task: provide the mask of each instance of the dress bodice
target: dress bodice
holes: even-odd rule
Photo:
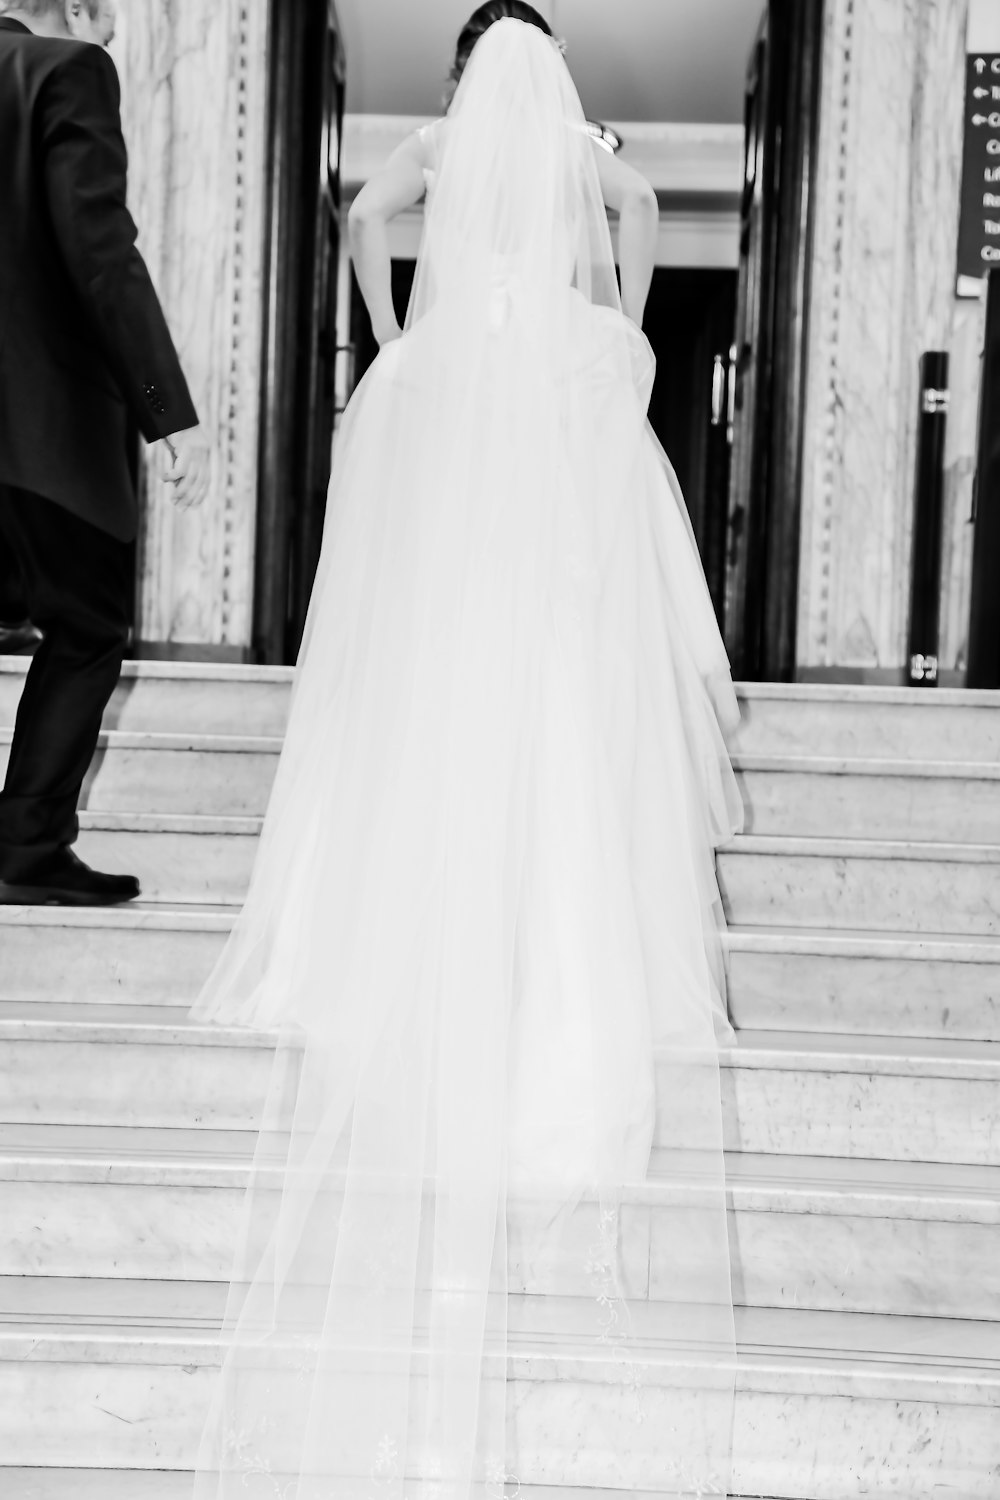
[[[420,128],[417,133],[425,152],[425,161],[423,171],[426,197],[430,199],[436,182],[440,145],[440,131],[446,122],[443,117]]]

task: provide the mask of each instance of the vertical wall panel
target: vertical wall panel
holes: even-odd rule
[[[212,452],[209,496],[200,510],[179,513],[147,461],[143,462],[144,516],[140,537],[137,635],[141,641],[194,654],[241,656],[250,643],[258,441],[266,108],[267,0],[131,0],[123,8],[113,52],[122,76],[124,124],[130,151],[130,203],[140,227],[140,244],[161,295]]]
[[[954,298],[967,0],[829,0],[826,9],[811,300],[798,621],[798,671],[806,675],[852,669],[891,676],[905,661],[920,353],[935,348],[950,351],[952,392],[947,444],[942,669],[954,668],[962,662],[968,605],[969,531],[982,304]]]

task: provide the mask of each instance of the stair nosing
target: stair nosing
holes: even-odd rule
[[[163,661],[148,659],[124,661],[120,676],[125,680],[195,682],[249,683],[278,686],[293,683],[296,668],[289,666],[271,666],[232,662]],[[0,655],[0,673],[12,676],[26,676],[32,658],[23,655]]]
[[[197,731],[184,732],[101,729],[98,738],[97,753],[136,751],[155,753],[253,754],[273,757],[279,755],[284,743],[284,736],[253,736],[242,734],[201,733]],[[10,743],[13,732],[12,726],[0,726],[0,745]]]
[[[789,954],[797,956],[916,959],[993,964],[1000,955],[1000,934],[913,932],[880,929],[762,926],[730,924],[723,938],[731,952]]]
[[[769,702],[913,706],[934,709],[961,707],[989,710],[1000,710],[1000,690],[937,687],[930,691],[925,688],[880,684],[817,682],[788,683],[739,681],[734,684],[737,698],[742,702]]]
[[[895,704],[937,709],[957,706],[1000,710],[1000,690],[938,687],[932,690],[902,686],[848,682],[802,682],[792,683],[736,681],[733,686],[737,697],[745,702],[803,702],[877,704]],[[292,666],[267,666],[248,663],[209,661],[170,661],[144,659],[125,661],[121,676],[129,680],[158,681],[211,681],[281,685],[293,683],[296,669]],[[23,677],[31,664],[29,656],[0,656],[0,674]]]
[[[0,905],[0,926],[60,927],[164,931],[198,931],[229,932],[239,908],[234,905],[164,901],[131,903],[117,907],[97,908],[77,908],[61,906],[28,906]]]
[[[850,1172],[858,1164],[850,1158],[781,1158],[790,1165],[787,1173],[769,1172],[759,1152],[748,1157],[732,1151],[726,1153],[725,1179],[728,1205],[736,1212],[774,1212],[806,1216],[830,1216],[1000,1226],[1000,1167],[983,1166],[964,1169],[968,1177],[981,1175],[980,1187],[950,1185],[951,1170],[939,1163],[885,1162],[885,1177]],[[0,1145],[0,1182],[9,1185],[18,1183],[145,1188],[244,1191],[249,1179],[253,1153],[248,1149],[239,1156],[209,1150],[171,1155],[161,1150],[125,1153],[122,1148],[35,1149]],[[622,1202],[633,1208],[656,1208],[669,1201],[675,1184],[653,1170],[647,1180],[626,1185]],[[255,1134],[247,1131],[249,1148]]]
[[[917,1038],[841,1033],[743,1029],[733,1043],[719,1048],[720,1067],[779,1071],[839,1072],[967,1079],[1000,1079],[1000,1042],[953,1038]],[[80,1014],[63,1018],[0,1016],[0,1042],[49,1042],[73,1044],[180,1046],[201,1045],[216,1048],[274,1049],[280,1035],[280,1028],[257,1029],[178,1017],[170,1022],[130,1017],[126,1006],[120,1019],[88,1019],[86,1002],[70,1007]],[[669,1049],[657,1049],[657,1057],[669,1056]]]
[[[941,1348],[924,1353],[905,1347],[839,1347],[808,1336],[793,1344],[787,1336],[798,1332],[790,1317],[800,1309],[735,1309],[737,1334],[736,1365],[738,1379],[755,1375],[766,1382],[777,1377],[826,1376],[833,1380],[869,1380],[886,1385],[905,1382],[910,1386],[978,1392],[983,1404],[1000,1404],[1000,1354],[983,1358],[967,1352],[950,1353]],[[178,1317],[160,1322],[62,1322],[26,1316],[0,1323],[0,1364],[14,1361],[216,1367],[228,1342],[215,1318],[191,1322]],[[525,1360],[562,1371],[571,1360],[579,1375],[601,1371],[618,1357],[586,1332],[558,1330],[512,1332],[508,1335],[507,1362],[522,1365]],[[971,1321],[857,1313],[827,1314],[849,1328],[882,1332],[887,1322],[911,1327],[918,1322],[940,1325],[932,1331],[939,1339]],[[650,1339],[631,1353],[630,1362],[653,1369],[683,1362],[683,1350],[674,1352]],[[823,1315],[802,1309],[803,1335],[811,1328],[821,1332]],[[759,1333],[769,1323],[774,1327],[775,1342],[763,1343]]]
[[[836,859],[880,859],[963,864],[1000,864],[1000,844],[980,843],[951,843],[926,840],[890,840],[801,835],[769,835],[746,833],[739,834],[718,849],[719,856],[746,855],[765,855]]]
[[[908,779],[1000,781],[1000,761],[970,761],[867,756],[828,756],[758,752],[745,752],[732,751],[731,760],[735,770],[748,773],[806,774],[826,776],[893,777]]]
[[[229,814],[208,814],[177,812],[145,812],[82,808],[79,813],[80,831],[158,834],[180,834],[194,836],[256,837],[261,831],[264,821],[264,814],[233,813]]]
[[[904,958],[992,964],[1000,954],[1000,935],[926,932],[875,929],[769,926],[744,924],[730,924],[724,938],[733,953],[858,958]],[[0,906],[0,926],[33,926],[168,931],[228,931],[234,921],[236,906],[165,901],[132,903],[113,908],[88,908]]]

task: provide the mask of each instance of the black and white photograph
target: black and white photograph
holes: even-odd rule
[[[0,1500],[1000,1500],[1000,0],[126,0],[0,0]]]

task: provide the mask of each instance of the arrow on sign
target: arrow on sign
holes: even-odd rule
[[[990,93],[990,90],[986,88],[976,87],[973,91],[974,98],[979,99],[989,97]]]
[[[985,70],[986,64],[984,59],[980,57],[976,59],[974,66],[977,73],[980,74]]]
[[[978,127],[987,123],[987,117],[980,114],[974,114],[972,117],[972,123]]]

